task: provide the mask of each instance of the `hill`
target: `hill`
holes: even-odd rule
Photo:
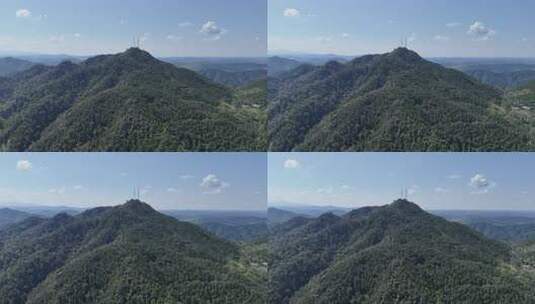
[[[532,70],[526,70],[507,72],[498,73],[491,71],[480,69],[473,70],[469,70],[465,71],[465,73],[477,79],[483,83],[502,89],[514,88],[518,86],[523,85],[530,81],[535,80],[535,68]]]
[[[50,219],[30,218],[0,232],[0,303],[213,303],[263,303],[265,299],[264,272],[245,258],[240,248],[229,242],[220,239],[192,224],[178,221],[155,211],[149,205],[133,199],[124,205],[91,209],[75,216],[60,214]]]
[[[503,96],[500,91],[477,81],[461,72],[425,60],[415,53],[403,47],[386,54],[361,56],[347,63],[333,61],[321,66],[303,65],[278,76],[269,89],[268,128],[271,151],[502,151],[531,150],[534,146],[534,141],[528,130],[502,111]]]
[[[265,134],[260,134],[265,128],[258,118],[265,114],[263,110],[239,107],[231,89],[213,83],[195,72],[159,61],[146,52],[136,48],[132,48],[121,54],[92,57],[79,64],[67,62],[51,67],[39,65],[6,79],[0,79],[0,117],[2,121],[0,128],[0,149],[8,151],[249,151],[265,150]]]
[[[213,69],[204,69],[198,72],[212,81],[226,86],[233,87],[237,87],[244,86],[248,85],[257,81],[266,79],[267,75],[265,70],[258,70],[236,71],[231,72],[223,70]]]
[[[511,248],[501,243],[487,239],[480,234],[461,224],[450,222],[427,213],[414,204],[405,200],[398,200],[389,205],[378,207],[366,207],[354,210],[343,216],[328,214],[312,219],[298,217],[274,228],[271,241],[272,253],[269,300],[275,303],[333,303],[534,303],[535,295],[529,286],[533,283],[533,275],[511,261]]]
[[[273,56],[268,58],[268,75],[271,76],[277,75],[291,70],[301,65],[301,62],[291,59],[281,57],[277,56]]]
[[[7,76],[26,70],[30,68],[34,65],[34,63],[24,60],[14,58],[10,57],[5,57],[7,58],[0,58],[0,77],[4,77]]]
[[[8,208],[0,208],[0,229],[1,229],[12,224],[17,223],[26,219],[33,216],[33,215],[28,213]]]

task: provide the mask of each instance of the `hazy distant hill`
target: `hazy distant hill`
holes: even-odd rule
[[[427,213],[414,204],[405,200],[399,200],[389,205],[378,207],[366,207],[354,210],[341,217],[331,214],[325,214],[317,218],[309,219],[298,217],[274,228],[271,241],[272,256],[269,300],[273,303],[313,303],[317,304],[368,303],[534,303],[535,295],[531,287],[534,282],[533,274],[511,260],[511,248],[501,243],[487,239],[480,234],[461,224],[450,222]]]
[[[270,76],[277,75],[281,73],[289,71],[297,67],[302,64],[301,62],[294,60],[276,56],[273,56],[268,58],[268,75]]]
[[[31,62],[10,57],[5,57],[7,58],[0,58],[0,77],[4,77],[7,76],[26,70],[30,68],[35,64]]]
[[[265,150],[265,133],[265,115],[263,109],[242,108],[234,98],[233,90],[213,83],[192,71],[161,62],[142,50],[133,48],[121,54],[92,57],[79,64],[65,62],[53,67],[39,65],[8,78],[0,79],[0,148],[9,151],[230,151],[248,151]]]
[[[34,215],[32,215],[32,214],[12,209],[8,208],[0,208],[0,229],[12,224],[17,223],[26,219]]]
[[[303,65],[278,76],[269,88],[268,128],[271,151],[505,151],[530,150],[534,148],[534,141],[527,129],[503,113],[502,107],[503,97],[501,92],[481,83],[462,73],[427,61],[408,49],[400,48],[390,53],[379,55],[370,55],[359,57],[345,64],[333,61],[321,66]]]
[[[206,69],[199,71],[199,73],[214,82],[228,86],[237,87],[247,85],[257,81],[266,79],[267,75],[265,70],[255,70],[232,72],[228,72],[223,70],[211,69]]]
[[[490,239],[505,241],[516,243],[520,241],[535,240],[535,212],[520,211],[449,211],[435,211],[433,213],[452,221],[460,222],[483,234]]]
[[[132,200],[121,206],[96,208],[74,216],[60,214],[50,219],[31,218],[0,231],[0,303],[7,303],[144,303],[265,303],[265,271],[251,263],[235,244],[220,239],[192,224],[178,221],[155,211],[149,206],[139,201]]]
[[[267,238],[268,230],[265,212],[229,211],[190,211],[170,210],[164,212],[180,220],[194,223],[221,238],[234,241],[253,241]]]

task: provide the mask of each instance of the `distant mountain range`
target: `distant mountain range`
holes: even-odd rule
[[[32,214],[8,208],[0,208],[0,229],[1,229],[12,224],[20,222],[30,217],[34,216]]]
[[[76,216],[71,216],[63,213],[47,219],[31,217],[0,231],[0,298],[2,303],[155,303],[266,303],[266,288],[265,284],[266,268],[254,258],[253,250],[248,247],[243,250],[235,244],[218,238],[193,224],[182,222],[157,212],[148,205],[132,199],[123,205],[90,209]]]
[[[140,49],[132,48],[123,53],[93,57],[80,63],[64,62],[56,66],[36,65],[29,69],[7,78],[0,78],[0,149],[6,151],[250,151],[265,150],[266,137],[265,130],[265,113],[261,108],[262,104],[253,106],[248,100],[236,100],[237,96],[250,96],[235,90],[213,83],[197,73],[158,60]]]
[[[357,303],[534,303],[535,295],[531,287],[535,281],[531,268],[533,247],[513,254],[511,247],[502,243],[488,239],[479,233],[461,224],[452,222],[425,212],[416,205],[406,200],[398,200],[389,205],[378,207],[366,207],[354,210],[342,216],[327,213],[316,218],[296,217],[271,229],[272,259],[270,267],[269,301],[273,303],[324,303],[328,304]],[[523,254],[526,258],[517,258],[517,254]]]
[[[489,86],[485,85],[461,72],[424,60],[416,53],[402,47],[386,54],[362,56],[346,63],[333,61],[321,66],[303,64],[293,69],[270,78],[268,90],[268,126],[270,151],[513,151],[533,149],[535,143],[528,129],[504,113],[503,105],[504,99],[502,92]]]
[[[14,58],[10,57],[5,57],[7,58],[0,58],[0,77],[4,77],[9,76],[28,69],[35,65],[34,63],[24,60]]]

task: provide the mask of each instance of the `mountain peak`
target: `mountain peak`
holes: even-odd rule
[[[150,205],[137,199],[132,199],[121,205],[118,207],[122,210],[124,210],[131,211],[137,214],[148,214],[156,212]]]
[[[416,204],[406,199],[397,199],[389,205],[387,206],[390,208],[398,210],[412,213],[417,212],[422,212],[423,210]]]
[[[138,60],[151,60],[155,59],[150,53],[139,48],[135,47],[131,47],[121,54],[119,54],[127,57],[131,57],[134,58]]]
[[[393,57],[401,59],[405,61],[412,62],[414,62],[422,60],[422,59],[419,54],[414,51],[407,49],[409,48],[403,47],[398,47],[390,53],[388,55],[389,57]]]

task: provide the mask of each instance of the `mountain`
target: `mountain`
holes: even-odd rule
[[[535,303],[535,294],[530,287],[535,281],[533,274],[511,260],[511,248],[504,244],[487,239],[480,234],[461,224],[452,222],[425,212],[416,205],[406,200],[398,200],[389,205],[378,207],[366,207],[354,210],[343,216],[328,213],[312,219],[298,217],[273,228],[271,240],[272,258],[270,266],[269,300],[273,303],[316,303],[357,303],[361,304],[374,303]]]
[[[513,100],[513,104],[524,106],[535,106],[535,80],[532,80],[516,88],[509,91],[507,95],[512,102]]]
[[[258,134],[266,128],[257,118],[265,116],[262,109],[241,108],[238,100],[233,100],[233,90],[213,83],[197,73],[159,61],[146,52],[133,47],[124,53],[92,57],[79,64],[67,62],[51,67],[39,65],[6,79],[0,79],[0,149],[9,151],[243,151],[265,150],[265,134]]]
[[[33,216],[33,215],[28,213],[8,208],[0,208],[0,229],[12,224],[17,223],[26,219]]]
[[[270,225],[275,225],[279,224],[284,223],[296,217],[304,216],[290,211],[278,208],[273,207],[269,207],[271,208],[268,208],[268,220]]]
[[[535,240],[535,212],[525,211],[480,211],[476,210],[470,211],[466,211],[445,210],[432,212],[451,221],[455,221],[464,224],[481,233],[486,237],[491,239],[509,242],[514,244],[525,241]]]
[[[0,303],[166,303],[263,303],[265,299],[265,274],[245,258],[237,245],[220,239],[193,224],[181,222],[157,212],[148,205],[136,200],[131,200],[121,206],[94,208],[75,216],[61,214],[49,219],[31,218],[0,231]]]
[[[13,74],[26,70],[30,68],[34,65],[34,63],[24,60],[18,59],[11,57],[8,57],[4,58],[0,58],[0,77],[4,77]]]
[[[297,67],[302,64],[301,62],[291,59],[281,57],[277,56],[273,56],[268,58],[268,75],[271,76],[277,75],[291,70]]]
[[[169,210],[164,213],[177,219],[193,223],[212,233],[221,238],[234,241],[242,241],[249,242],[267,238],[268,230],[265,212],[257,211],[223,211],[211,210],[207,211],[195,210]]]
[[[523,70],[519,71],[507,72],[498,73],[481,69],[476,70],[469,70],[465,71],[465,73],[477,79],[483,83],[502,89],[513,88],[527,83],[530,81],[535,80],[535,70]]]
[[[212,81],[226,86],[235,87],[243,86],[248,85],[257,81],[266,79],[267,75],[265,70],[251,70],[243,71],[229,72],[224,70],[212,69],[204,69],[198,72]]]
[[[483,84],[457,70],[449,69],[421,58],[418,54],[405,48],[399,48],[390,53],[358,57],[347,63],[332,61],[322,66],[302,65],[278,76],[268,89],[269,106],[268,111],[268,135],[271,151],[496,151],[531,150],[535,143],[527,128],[518,124],[502,111],[503,94],[498,90]]]

